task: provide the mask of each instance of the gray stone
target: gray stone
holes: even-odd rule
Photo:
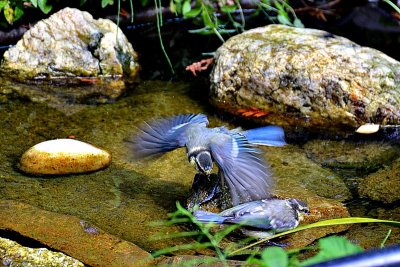
[[[1,66],[2,71],[21,81],[28,79],[35,79],[81,77],[119,77],[123,75],[129,78],[136,78],[139,67],[137,60],[137,55],[123,33],[112,21],[105,19],[94,20],[90,14],[73,8],[66,8],[39,22],[23,35],[22,39],[13,47],[6,51],[4,55],[4,60]]]
[[[400,113],[399,109],[400,99],[398,92],[400,88],[400,63],[377,50],[360,46],[344,38],[319,30],[294,28],[282,25],[271,25],[251,30],[233,37],[216,51],[215,63],[211,76],[211,100],[218,107],[233,114],[248,118],[261,123],[303,127],[327,131],[351,131],[366,123],[374,123],[384,125],[397,125],[400,121]]]

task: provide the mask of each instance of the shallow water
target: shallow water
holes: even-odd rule
[[[129,151],[124,141],[131,136],[142,121],[157,117],[185,113],[204,113],[209,116],[211,126],[224,125],[235,127],[220,116],[216,116],[214,111],[207,103],[208,88],[185,83],[153,81],[145,81],[113,104],[69,106],[54,108],[43,104],[15,100],[0,105],[0,117],[2,124],[0,139],[1,160],[0,171],[0,198],[18,200],[48,210],[77,216],[109,232],[138,245],[147,251],[151,251],[184,242],[175,240],[166,240],[154,242],[151,238],[162,233],[165,229],[148,225],[152,222],[167,218],[167,213],[175,210],[175,202],[185,200],[189,193],[195,172],[194,168],[188,164],[184,149],[178,149],[159,158],[146,162],[132,162],[129,158]],[[291,195],[300,198],[307,197],[302,190],[306,190],[319,196],[342,201],[351,200],[353,196],[350,183],[343,180],[341,175],[329,168],[323,168],[317,159],[309,159],[302,145],[291,144],[284,148],[264,148],[265,153],[278,180],[278,190],[281,195]],[[103,148],[111,152],[113,158],[111,166],[104,170],[88,174],[61,176],[33,177],[20,172],[17,167],[19,158],[25,150],[37,143],[50,139],[65,138],[72,135],[78,139]],[[362,213],[356,204],[357,216],[368,214],[369,210],[363,208]],[[394,156],[381,163],[380,167],[398,157],[397,151]],[[389,242],[397,242],[395,236]]]

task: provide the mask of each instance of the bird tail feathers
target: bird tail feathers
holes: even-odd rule
[[[203,210],[198,210],[193,212],[193,216],[195,217],[197,221],[204,223],[213,223],[220,224],[224,223],[224,222],[226,218],[218,214],[210,212],[202,211]]]
[[[284,132],[282,128],[283,127],[275,126],[264,126],[266,127],[261,127],[245,131],[243,134],[245,136],[249,143],[256,144],[256,145],[277,146],[282,146],[286,145]]]

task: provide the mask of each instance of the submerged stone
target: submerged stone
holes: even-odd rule
[[[47,141],[37,144],[26,151],[21,157],[19,167],[25,173],[37,175],[55,175],[79,173],[84,173],[98,170],[107,167],[111,162],[111,156],[108,152],[86,143],[72,139],[56,139]]]
[[[392,58],[374,49],[360,46],[344,38],[319,30],[294,28],[282,25],[270,25],[265,27],[257,28],[232,37],[216,51],[215,63],[211,76],[211,101],[218,107],[233,114],[266,124],[277,124],[285,126],[298,126],[320,131],[353,131],[360,126],[367,123],[386,125],[396,125],[400,123],[400,94],[400,63]],[[252,110],[251,114],[247,111]]]
[[[313,140],[306,143],[304,147],[307,157],[320,164],[325,167],[328,167],[336,170],[341,169],[358,171],[360,174],[365,173],[367,174],[377,170],[383,166],[391,163],[395,159],[400,156],[400,151],[398,147],[389,143],[379,142],[367,142],[363,141],[357,142],[353,142],[344,140],[340,141],[330,140]]]
[[[400,200],[400,159],[395,160],[391,166],[388,166],[366,177],[360,182],[359,186],[359,190],[360,196],[369,198],[373,200],[380,201],[386,203],[392,203]]]
[[[18,233],[25,237],[33,239],[51,248],[67,254],[90,266],[135,266],[140,267],[150,266],[152,259],[151,255],[134,244],[119,238],[96,227],[96,232],[89,231],[88,224],[77,217],[43,210],[27,204],[9,200],[0,200],[0,213],[3,217],[0,221],[0,230],[10,230]],[[89,227],[95,228],[93,225]]]

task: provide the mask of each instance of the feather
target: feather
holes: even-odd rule
[[[223,141],[213,139],[210,146],[212,155],[218,166],[219,167],[222,178],[226,180],[232,197],[232,202],[234,206],[238,205],[240,203],[271,197],[271,192],[272,182],[266,164],[259,154],[259,150],[251,146],[243,136],[239,134],[234,134]]]
[[[185,130],[192,124],[198,124],[205,127],[208,123],[207,117],[202,114],[185,114],[163,119],[156,120],[149,123],[144,123],[140,128],[138,134],[129,141],[133,158],[138,159],[150,156],[161,154],[184,146],[186,142]]]
[[[286,145],[285,139],[284,132],[282,128],[278,126],[264,126],[266,127],[261,127],[253,129],[248,130],[241,133],[245,136],[249,143],[253,144],[271,146],[282,146]]]

